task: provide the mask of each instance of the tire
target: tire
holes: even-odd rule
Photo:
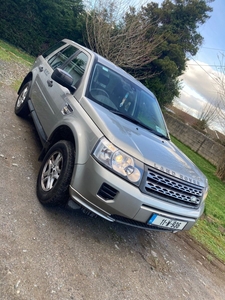
[[[74,148],[73,144],[71,142],[62,140],[53,145],[49,150],[45,156],[43,161],[38,175],[37,184],[37,196],[40,202],[44,205],[49,206],[64,205],[68,202],[69,196],[69,186],[71,179],[74,166],[75,155]]]
[[[25,118],[30,114],[28,104],[30,88],[31,86],[31,81],[28,82],[22,86],[15,104],[15,114],[21,117]]]

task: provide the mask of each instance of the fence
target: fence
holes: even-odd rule
[[[225,156],[225,147],[222,145],[212,140],[205,135],[175,118],[167,113],[165,113],[164,116],[169,130],[172,136],[173,136],[189,147],[194,151],[203,157],[211,163],[217,167],[219,164],[222,157]]]

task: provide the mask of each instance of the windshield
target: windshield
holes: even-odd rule
[[[114,113],[130,121],[140,125],[154,133],[168,138],[167,130],[162,115],[160,108],[157,101],[153,95],[133,82],[103,65],[97,63],[94,68],[87,95],[90,99],[105,107]]]

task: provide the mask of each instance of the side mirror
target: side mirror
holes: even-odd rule
[[[73,85],[72,87],[73,81],[73,79],[71,75],[65,71],[59,68],[56,68],[53,72],[51,76],[52,79],[61,85],[67,88],[68,88],[71,93],[74,93],[76,89]]]

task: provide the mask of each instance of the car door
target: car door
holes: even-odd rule
[[[55,68],[65,66],[70,57],[79,53],[79,49],[71,45],[70,45],[51,56],[52,55],[48,56],[46,60],[41,56],[39,59],[40,63],[37,69],[37,74],[31,93],[31,97],[34,108],[37,114],[37,116],[46,135],[48,137],[57,125],[57,123],[61,120],[62,116],[62,110],[65,105],[65,98],[68,93],[71,93],[66,88],[53,81],[51,77],[52,73]]]

